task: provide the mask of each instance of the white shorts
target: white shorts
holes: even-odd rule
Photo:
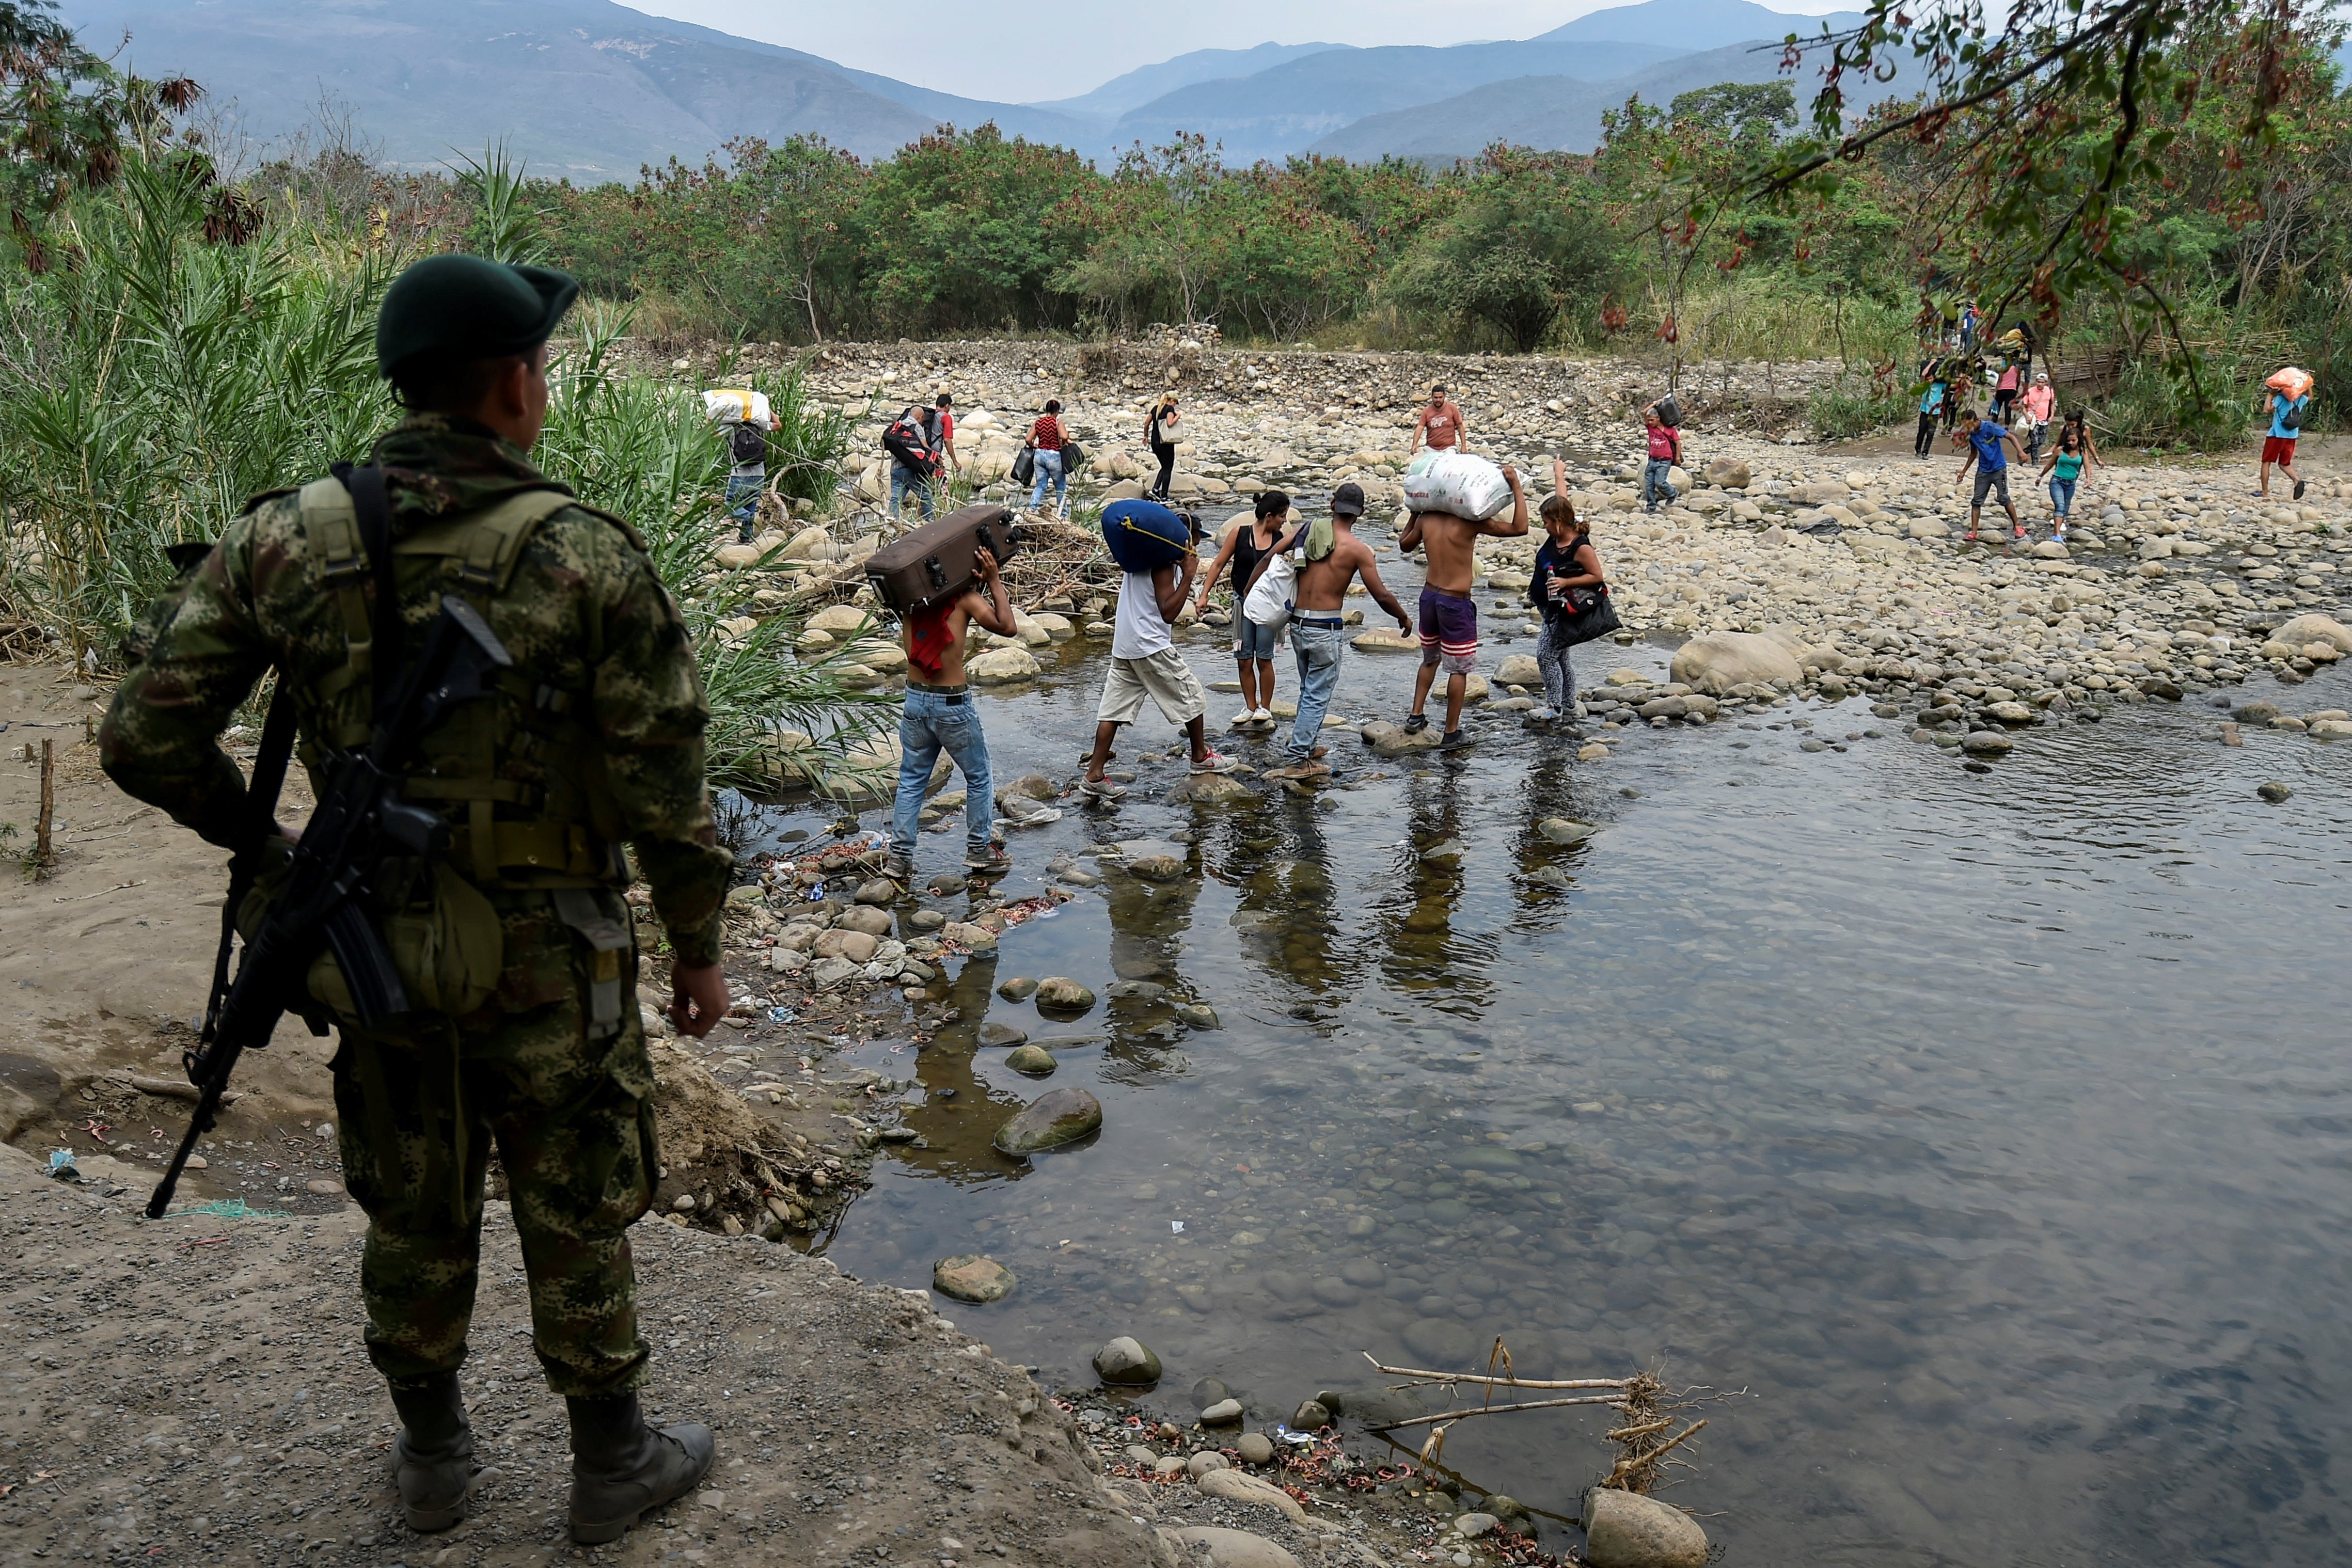
[[[1113,658],[1097,710],[1097,721],[1126,725],[1138,718],[1148,696],[1171,724],[1181,727],[1206,713],[1206,693],[1178,650],[1168,647],[1143,658]]]

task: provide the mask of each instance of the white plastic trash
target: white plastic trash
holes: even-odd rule
[[[773,421],[767,394],[757,391],[736,389],[716,389],[703,391],[702,395],[707,419],[717,423],[753,423],[765,427]]]
[[[1442,512],[1479,522],[1492,517],[1511,502],[1510,486],[1497,465],[1483,457],[1449,451],[1421,454],[1409,466],[1403,479],[1406,509],[1412,513]]]

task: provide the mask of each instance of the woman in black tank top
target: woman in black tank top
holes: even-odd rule
[[[1258,495],[1254,517],[1245,522],[1238,518],[1217,556],[1201,576],[1194,605],[1195,615],[1205,609],[1211,590],[1229,561],[1235,636],[1234,649],[1244,706],[1232,720],[1233,727],[1273,727],[1270,706],[1274,691],[1274,657],[1280,633],[1249,621],[1245,609],[1246,594],[1279,537],[1290,506],[1285,493],[1270,489]]]

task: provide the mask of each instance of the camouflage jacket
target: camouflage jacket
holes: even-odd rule
[[[731,856],[717,843],[704,774],[703,733],[709,713],[684,624],[634,533],[580,505],[554,511],[529,538],[508,591],[487,602],[489,622],[529,677],[586,695],[590,727],[621,828],[679,958],[689,965],[717,961]],[[291,492],[264,497],[231,523],[157,634],[152,652],[118,687],[100,737],[102,766],[118,785],[219,845],[232,841],[245,789],[242,774],[216,742],[234,712],[274,664],[290,678],[308,762],[319,754],[320,684],[347,663],[344,624],[301,530],[299,502]],[[395,540],[433,518],[478,509],[547,482],[516,446],[467,419],[413,415],[379,441],[373,459],[384,468]],[[403,578],[401,611],[412,650],[437,611],[439,584]]]

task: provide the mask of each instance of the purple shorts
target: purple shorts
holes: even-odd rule
[[[1474,601],[1424,586],[1420,596],[1418,630],[1423,664],[1437,664],[1447,674],[1471,673],[1479,645],[1476,607]]]

